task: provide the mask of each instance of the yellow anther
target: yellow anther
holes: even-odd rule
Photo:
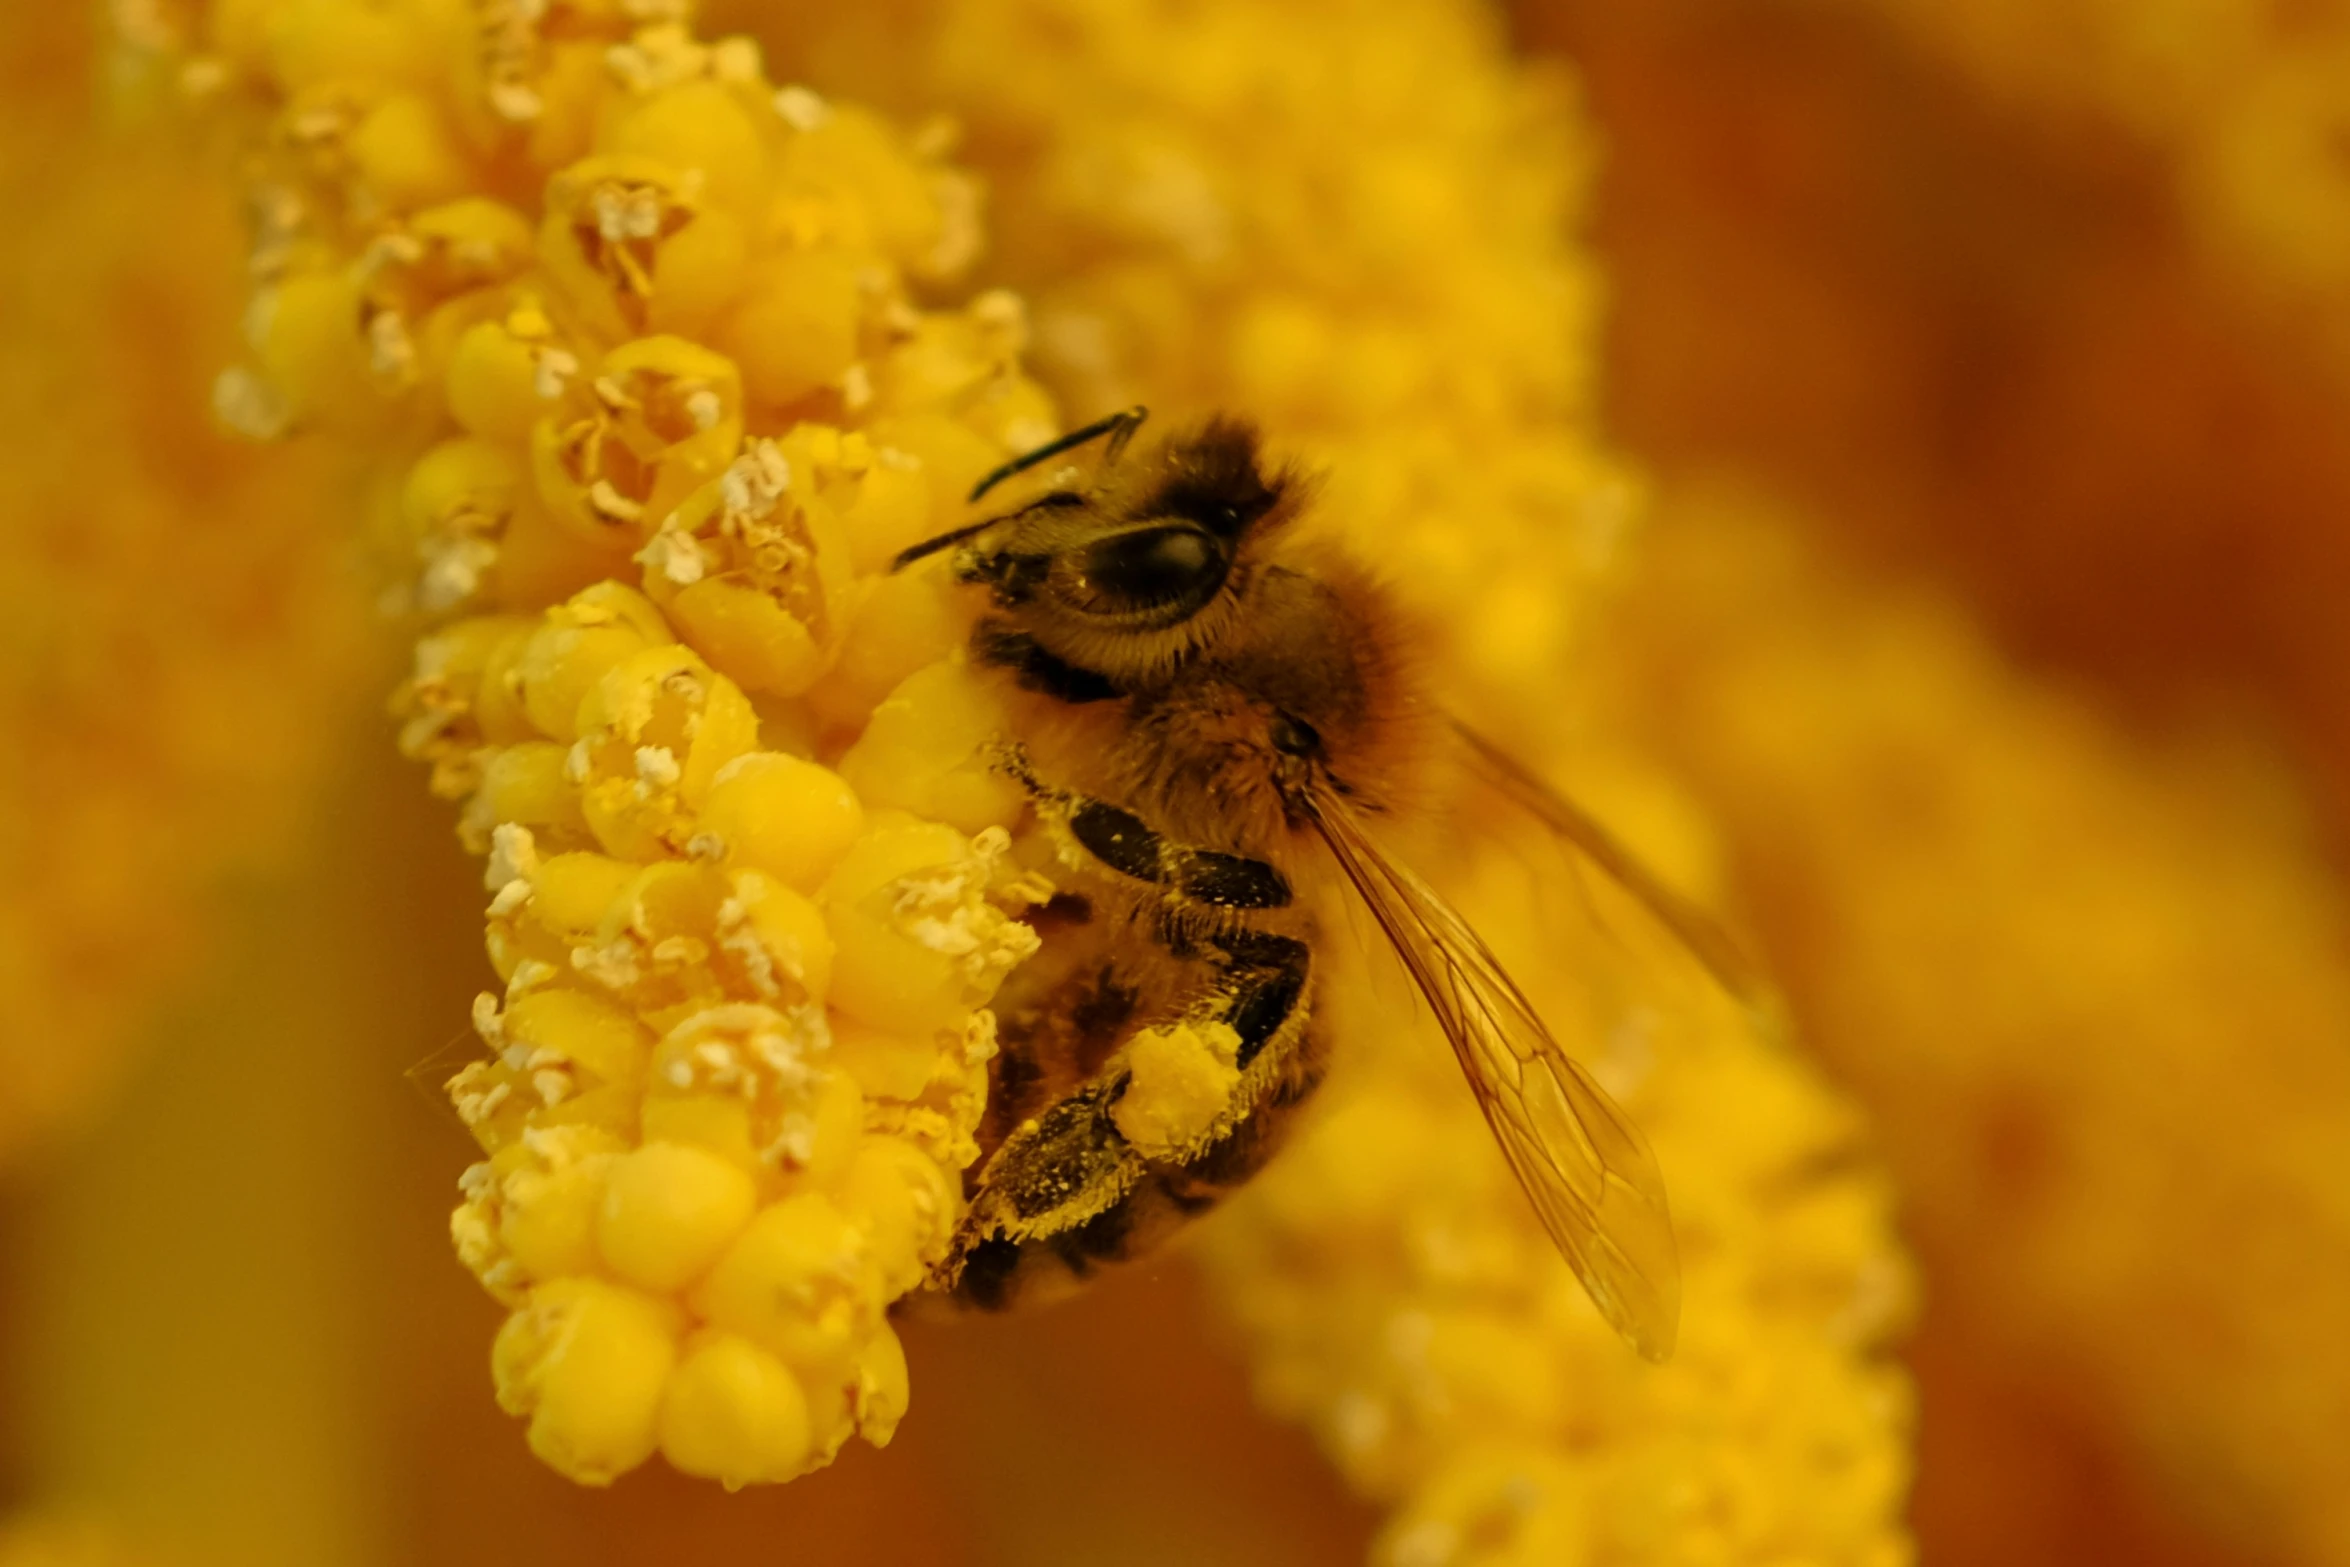
[[[677,1359],[680,1312],[670,1303],[599,1279],[571,1276],[536,1285],[499,1333],[491,1362],[500,1403],[511,1413],[528,1418],[530,1447],[552,1468],[581,1484],[606,1484],[650,1456],[657,1446],[657,1420],[662,1394]]]
[[[640,554],[647,591],[675,621],[688,642],[747,689],[786,697],[799,695],[817,680],[847,592],[847,552],[837,517],[818,487],[832,473],[815,454],[832,432],[804,427],[785,442],[754,440],[721,474],[678,505]]]
[[[529,222],[519,211],[504,202],[477,195],[465,195],[417,212],[408,220],[407,231],[422,245],[424,266],[430,269],[445,292],[451,293],[509,280],[524,270],[531,259],[533,237]]]
[[[845,1016],[836,1020],[833,1031],[835,1060],[867,1093],[876,1097],[909,1102],[920,1098],[949,1063],[942,1056],[935,1033],[906,1035],[883,1032]]]
[[[840,771],[870,808],[889,807],[951,823],[970,832],[1015,821],[1027,805],[1021,786],[994,766],[990,749],[1006,730],[998,691],[958,659],[932,663],[909,676],[876,708],[862,737],[841,759]]]
[[[599,334],[614,339],[649,331],[696,331],[740,292],[746,280],[747,239],[741,221],[724,209],[706,206],[690,195],[686,172],[652,158],[599,156],[585,159],[557,175],[548,188],[547,214],[540,232],[539,255],[548,277]]]
[[[515,454],[504,446],[477,439],[453,439],[435,446],[416,462],[403,486],[401,508],[407,546],[418,570],[417,607],[434,615],[464,606],[481,594],[494,567],[523,482],[523,469]]]
[[[674,586],[658,574],[647,573],[647,590],[666,608],[689,643],[748,689],[796,697],[816,681],[822,669],[822,650],[806,623],[761,589],[729,578],[706,578],[684,586]]]
[[[788,1197],[760,1213],[690,1297],[695,1309],[710,1322],[739,1333],[776,1354],[811,1385],[839,1377],[850,1368],[881,1321],[881,1285],[867,1238],[828,1197],[812,1193]]]
[[[860,1358],[849,1402],[859,1436],[877,1447],[887,1447],[910,1402],[909,1375],[902,1344],[886,1321],[878,1328]]]
[[[524,438],[546,410],[550,397],[541,390],[538,346],[517,337],[504,322],[486,321],[469,326],[457,339],[447,371],[446,395],[453,417],[470,432],[504,442]]]
[[[635,650],[606,669],[577,705],[579,782],[586,820],[608,853],[643,860],[687,852],[694,835],[694,816],[719,771],[757,744],[757,719],[740,689],[686,648],[674,644]]]
[[[1036,948],[1037,937],[986,900],[989,863],[962,834],[949,826],[900,818],[879,820],[846,854],[823,889],[822,901],[837,944],[830,1004],[838,1011],[881,1032],[920,1036],[957,1028],[977,999],[991,992],[1001,975]]]
[[[299,272],[286,278],[260,301],[256,319],[260,331],[253,345],[267,382],[285,402],[291,421],[367,432],[386,423],[387,408],[377,394],[369,346],[361,327],[363,301],[358,283],[345,273]]]
[[[730,361],[679,337],[649,337],[623,344],[603,357],[583,387],[574,387],[564,405],[541,418],[532,429],[532,470],[539,495],[557,518],[572,522],[585,540],[598,541],[617,533],[633,548],[688,496],[727,467],[742,436],[740,376]]]
[[[861,1125],[863,1101],[852,1078],[830,1066],[828,1039],[821,1012],[807,1001],[781,1006],[728,1002],[686,1012],[654,1054],[646,1111],[648,1135],[667,1134],[718,1152],[755,1175],[766,1192],[832,1182],[844,1167]]]
[[[916,671],[946,660],[969,639],[971,606],[933,573],[906,572],[860,581],[858,595],[846,613],[844,630],[825,679],[808,693],[808,701],[824,724],[848,732],[863,730],[877,707]],[[892,476],[913,483],[912,476]]]
[[[938,267],[948,223],[930,172],[909,156],[902,140],[873,115],[854,106],[833,103],[828,111],[782,145],[777,184],[798,207],[807,237],[833,239],[869,247],[910,271],[952,270]]]
[[[860,1138],[841,1182],[839,1202],[868,1233],[885,1289],[893,1295],[913,1287],[943,1254],[963,1205],[959,1186],[928,1153],[898,1137],[877,1135]]]
[[[716,339],[742,367],[747,387],[755,401],[778,406],[791,404],[835,383],[857,356],[866,298],[860,283],[862,260],[847,251],[792,251],[759,270],[742,299],[716,329]]]
[[[522,646],[508,677],[531,724],[546,738],[566,742],[578,738],[580,706],[599,686],[607,672],[629,658],[669,640],[666,624],[648,600],[618,584],[602,584],[584,591],[548,615]]]
[[[627,1146],[618,1136],[594,1127],[560,1127],[534,1133],[499,1150],[490,1161],[492,1176],[486,1196],[495,1209],[495,1232],[503,1252],[525,1284],[593,1272],[600,1264],[595,1246],[596,1224],[612,1162]]]
[[[864,814],[854,791],[839,774],[812,762],[779,753],[755,752],[734,759],[716,774],[698,817],[701,830],[714,836],[728,863],[767,871],[789,886],[809,893],[817,889],[863,830]]]
[[[729,965],[730,989],[765,1001],[795,1004],[804,1001],[821,1003],[829,996],[835,947],[825,916],[812,899],[758,868],[732,869],[727,876],[728,896],[718,909],[718,940]]]
[[[881,590],[899,582],[936,582],[930,573],[890,574],[897,554],[935,533],[930,486],[919,457],[893,447],[868,447],[872,459],[857,472],[853,494],[842,503],[842,525],[850,540],[851,562],[856,572],[876,576],[873,587]]]
[[[677,172],[707,204],[728,209],[746,220],[757,216],[756,203],[767,179],[768,151],[751,97],[744,90],[713,81],[694,81],[652,92],[628,105],[598,139],[601,153],[618,159],[642,160]]]
[[[595,931],[627,891],[641,867],[599,854],[582,852],[553,855],[543,859],[531,877],[532,897],[528,911],[531,918],[556,935],[575,935]]]
[[[935,519],[956,519],[966,515],[968,493],[975,482],[1002,462],[1007,454],[1004,446],[941,411],[924,411],[877,418],[868,430],[875,447],[904,454],[927,484],[930,497],[929,515]]]
[[[654,1141],[617,1157],[609,1172],[597,1225],[597,1246],[604,1261],[620,1278],[658,1295],[677,1291],[701,1276],[750,1221],[756,1202],[755,1182],[740,1166],[699,1147]]]
[[[476,181],[463,147],[431,101],[420,94],[397,93],[381,101],[365,117],[351,135],[348,148],[358,176],[389,212],[405,212],[463,195]]]
[[[658,1420],[662,1455],[681,1472],[717,1480],[729,1487],[788,1480],[805,1469],[813,1456],[808,1399],[794,1375],[777,1357],[738,1335],[706,1331],[695,1338],[666,1387]]]
[[[578,1081],[579,1089],[602,1087],[629,1089],[641,1087],[653,1044],[642,1024],[627,1012],[593,993],[552,985],[515,998],[504,1011],[502,1026],[508,1058],[556,1058]]]
[[[398,692],[394,705],[402,720],[400,745],[404,755],[433,764],[433,790],[444,796],[461,796],[476,784],[482,746],[534,737],[505,688],[504,673],[534,627],[521,617],[483,617],[461,621],[419,641],[413,675]]]

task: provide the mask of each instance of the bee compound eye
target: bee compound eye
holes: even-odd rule
[[[1312,725],[1285,713],[1276,713],[1268,726],[1268,736],[1275,749],[1286,755],[1302,758],[1312,758],[1320,753],[1322,744],[1320,735]]]
[[[1077,565],[1083,590],[1099,609],[1124,610],[1200,604],[1222,583],[1227,564],[1223,548],[1206,534],[1189,525],[1140,529],[1098,540],[1085,548]]]

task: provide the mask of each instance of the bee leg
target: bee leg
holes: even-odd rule
[[[1186,1015],[1191,1024],[1232,1029],[1240,1074],[1227,1105],[1195,1143],[1179,1148],[1139,1149],[1120,1124],[1119,1109],[1133,1082],[1123,1057],[1115,1055],[1095,1078],[1011,1131],[983,1170],[939,1280],[964,1304],[995,1309],[1052,1282],[1082,1280],[1104,1264],[1141,1254],[1253,1174],[1277,1150],[1291,1115],[1321,1078],[1320,1046],[1306,1026],[1311,951],[1303,941],[1272,933],[1241,929],[1214,936],[1205,944],[1218,977],[1206,1001]]]
[[[979,1147],[991,1156],[1019,1127],[1102,1071],[1143,1004],[1141,990],[1114,957],[1105,955],[1078,964],[1024,995],[999,996],[997,1053],[991,1065],[986,1105],[978,1133]]]
[[[1248,927],[1237,914],[1286,908],[1294,895],[1281,871],[1262,860],[1174,843],[1128,810],[1044,782],[1017,744],[1005,744],[993,761],[1029,791],[1040,815],[1111,872],[1150,885],[1162,894],[1157,918],[1144,926],[1174,957],[1212,970],[1204,1001],[1184,1016],[1193,1025],[1231,1029],[1239,1074],[1228,1103],[1189,1145],[1138,1150],[1119,1124],[1119,1106],[1131,1083],[1123,1047],[1110,1055],[1091,1079],[1005,1132],[971,1190],[971,1204],[936,1282],[967,1303],[988,1308],[1008,1304],[1040,1272],[1086,1277],[1097,1265],[1138,1253],[1248,1177],[1271,1156],[1288,1115],[1320,1079],[1320,1051],[1305,1026],[1311,949],[1293,936]]]
[[[1238,1037],[1236,1065],[1245,1072],[1298,1011],[1310,973],[1311,950],[1303,941],[1277,934],[1246,930],[1213,939],[1225,956],[1228,982],[1216,1019],[1233,1028]]]
[[[1293,900],[1292,888],[1279,870],[1264,860],[1175,844],[1134,814],[1104,801],[1047,784],[1035,773],[1022,747],[1011,743],[997,748],[993,762],[1027,789],[1041,815],[1057,824],[1094,858],[1119,874],[1176,892],[1184,903],[1233,910],[1285,909]]]
[[[951,1287],[960,1302],[992,1310],[1012,1303],[1028,1263],[1043,1261],[1044,1243],[1113,1214],[1146,1174],[1145,1162],[1117,1127],[1113,1109],[1131,1081],[1120,1065],[1015,1128],[986,1165],[936,1282]]]

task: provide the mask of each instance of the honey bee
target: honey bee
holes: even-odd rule
[[[1130,454],[1145,410],[1117,413],[1005,464],[973,490],[974,505],[1014,478],[1091,447],[1092,470],[1052,469],[1020,504],[905,550],[896,567],[946,553],[955,580],[988,593],[969,656],[1004,679],[1014,735],[995,751],[1074,866],[1071,885],[1033,917],[1047,941],[999,1000],[1000,1036],[967,1213],[934,1283],[964,1304],[996,1308],[1141,1253],[1262,1168],[1323,1076],[1330,1042],[1314,1010],[1319,929],[1301,877],[1350,894],[1385,937],[1450,1043],[1494,1136],[1550,1235],[1606,1319],[1642,1353],[1663,1359],[1677,1336],[1680,1274],[1665,1188],[1643,1134],[1551,1033],[1476,931],[1421,877],[1382,848],[1373,824],[1410,812],[1427,788],[1428,759],[1449,752],[1644,904],[1726,984],[1742,984],[1733,949],[1589,819],[1502,752],[1445,719],[1412,657],[1413,640],[1387,594],[1360,562],[1298,528],[1315,486],[1294,467],[1268,467],[1251,424],[1219,416]],[[1143,1149],[1121,1129],[1118,1107],[1132,1080],[1129,1047],[1143,1030],[1175,1022],[1229,1030],[1238,1077],[1209,1128],[1180,1147]]]

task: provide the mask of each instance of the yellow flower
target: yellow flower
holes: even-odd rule
[[[907,1404],[906,1366],[884,1309],[924,1280],[958,1218],[993,1042],[988,997],[1034,943],[1004,865],[1018,793],[966,774],[987,715],[950,665],[963,617],[934,584],[882,580],[897,551],[944,526],[977,473],[1054,430],[1051,405],[1019,372],[1020,309],[1001,295],[925,313],[908,290],[955,268],[973,249],[963,178],[866,111],[768,81],[747,42],[702,43],[657,5],[457,8],[268,2],[211,9],[183,66],[242,128],[256,230],[246,360],[222,378],[220,405],[253,435],[316,431],[369,463],[395,606],[423,619],[414,672],[398,697],[403,746],[462,807],[460,835],[487,859],[489,953],[503,986],[474,1009],[488,1056],[457,1073],[450,1092],[487,1157],[466,1173],[451,1233],[461,1258],[511,1311],[492,1359],[500,1402],[529,1421],[532,1449],[572,1479],[603,1484],[652,1456],[732,1485],[783,1480],[829,1461],[852,1433],[885,1444]],[[875,709],[920,710],[956,692],[961,728],[873,724]]]
[[[652,1453],[729,1485],[789,1479],[855,1429],[884,1440],[908,1393],[883,1306],[917,1285],[957,1204],[994,980],[1020,955],[1016,788],[976,759],[996,725],[985,685],[952,658],[963,612],[889,555],[958,513],[961,481],[1056,421],[1010,363],[1027,321],[1009,294],[926,315],[892,282],[968,260],[972,191],[932,151],[785,78],[959,116],[991,199],[998,277],[1035,300],[1035,360],[1073,403],[1234,404],[1334,471],[1328,513],[1415,598],[1457,701],[1558,773],[1687,886],[1740,882],[1825,1054],[1879,1116],[1947,1334],[2109,1435],[2242,1548],[2328,1561],[2350,1551],[2332,1480],[2341,1429],[2343,916],[2276,783],[2214,747],[2160,750],[1999,664],[1964,623],[1789,553],[1794,528],[1744,497],[1682,500],[1652,547],[1627,550],[1633,486],[1590,438],[1591,289],[1569,225],[1584,137],[1510,71],[1464,6],[1203,5],[1177,25],[1136,3],[763,8],[784,73],[669,30],[632,0],[506,6],[223,0],[202,53],[147,80],[221,103],[257,146],[260,308],[219,410],[250,433],[317,430],[376,471],[359,506],[195,445],[180,371],[215,354],[154,327],[231,315],[206,293],[185,177],[78,140],[42,94],[9,184],[56,227],[53,263],[8,262],[27,360],[66,371],[5,426],[23,491],[11,712],[33,753],[8,991],[26,1011],[0,1101],[29,1131],[87,1102],[114,1022],[161,969],[194,888],[282,817],[354,639],[328,561],[344,521],[363,519],[419,640],[402,733],[491,870],[489,1053],[457,1085],[483,1149],[452,1227],[460,1256],[511,1313],[495,1347],[500,1394],[566,1472],[601,1480]],[[1562,1017],[1656,1136],[1690,1265],[1689,1337],[1675,1366],[1652,1373],[1613,1345],[1545,1247],[1443,1056],[1350,983],[1322,999],[1349,1018],[1322,1122],[1197,1247],[1269,1407],[1304,1421],[1387,1519],[1382,1560],[1898,1559],[1908,1391],[1881,1358],[1905,1285],[1853,1111],[1786,1055],[1703,1013],[1643,1059],[1588,1035],[1586,961],[1565,962],[1512,861],[1477,849],[1445,878]],[[417,1048],[381,999],[431,989],[413,951],[342,953],[317,935],[378,843],[323,859],[237,1010],[33,1245],[70,1283],[30,1290],[42,1371],[30,1492],[96,1496],[321,1560],[381,1527],[382,1437],[322,1365],[479,1376],[341,1300],[336,1242],[381,1254],[324,1194],[365,1190],[315,1072],[384,1075]],[[2321,303],[2341,250],[2325,161],[2331,55],[2287,50],[2255,7],[1904,7],[1919,35],[1981,50],[1978,82],[2122,104],[2176,159],[2209,236]],[[477,1553],[567,1525],[670,1546],[696,1506],[757,1549],[761,1503],[638,1484],[596,1499],[516,1484],[449,1397],[433,1404],[431,1544]],[[1070,1318],[917,1346],[980,1360],[1140,1301],[1105,1372],[1137,1397],[1128,1441],[1179,1444],[1182,1406],[1125,1345],[1172,1322],[1142,1280]],[[1129,1131],[1179,1142],[1228,1069],[1217,1037],[1162,1032]],[[934,1449],[873,1466],[916,1522],[884,1532],[851,1507],[839,1550],[938,1549]],[[996,1477],[1069,1459],[1017,1411],[984,1408],[960,1427]],[[1060,1533],[1150,1509],[1115,1486],[1076,1503],[1030,1482]],[[1561,677],[1603,617],[1622,665],[1593,709]],[[1620,747],[1631,738],[1685,767],[1702,810]],[[2321,527],[2228,553],[2327,556]],[[1614,617],[1605,592],[1647,553],[1657,571]],[[2277,659],[2322,688],[2321,636]],[[221,631],[256,602],[285,617],[250,639]],[[2092,599],[2019,555],[2013,581]],[[1942,411],[1902,433],[1947,450]],[[120,15],[169,32],[171,0]],[[162,471],[84,453],[166,452]]]
[[[2103,1413],[2183,1511],[2280,1560],[2350,1560],[2350,1511],[2331,1479],[2350,1440],[2350,1359],[2339,1329],[2350,1306],[2350,1111],[2350,978],[2340,964],[2350,918],[2276,779],[2219,746],[2154,747],[2127,739],[2080,702],[2017,677],[1946,607],[1860,579],[1820,559],[1781,509],[1746,494],[1706,490],[1682,496],[1652,540],[1652,574],[1622,617],[1623,711],[1689,767],[1750,871],[1765,927],[1821,1047],[1878,1114],[1942,1314]]]
[[[1503,64],[1493,27],[1472,8],[1420,1],[1370,10],[1340,4],[1204,5],[1177,19],[1123,0],[859,9],[745,3],[719,13],[757,30],[772,54],[841,70],[863,90],[954,114],[991,191],[991,270],[1030,299],[1037,366],[1083,414],[1139,403],[1173,418],[1221,409],[1246,413],[1326,473],[1321,510],[1342,520],[1367,557],[1421,612],[1467,702],[1498,727],[1572,658],[1595,585],[1619,569],[1637,506],[1636,478],[1591,439],[1601,281],[1571,231],[1589,156],[1563,79]]]
[[[2203,246],[2235,273],[2252,299],[2281,309],[2297,327],[2314,322],[2339,372],[2350,371],[2350,179],[2337,152],[2350,122],[2350,19],[2328,6],[2302,10],[2210,0],[2003,0],[1959,6],[1918,0],[1869,0],[1858,8],[1888,16],[1915,44],[1966,73],[1989,98],[2088,111],[2111,119],[2163,150],[2179,204]]]

